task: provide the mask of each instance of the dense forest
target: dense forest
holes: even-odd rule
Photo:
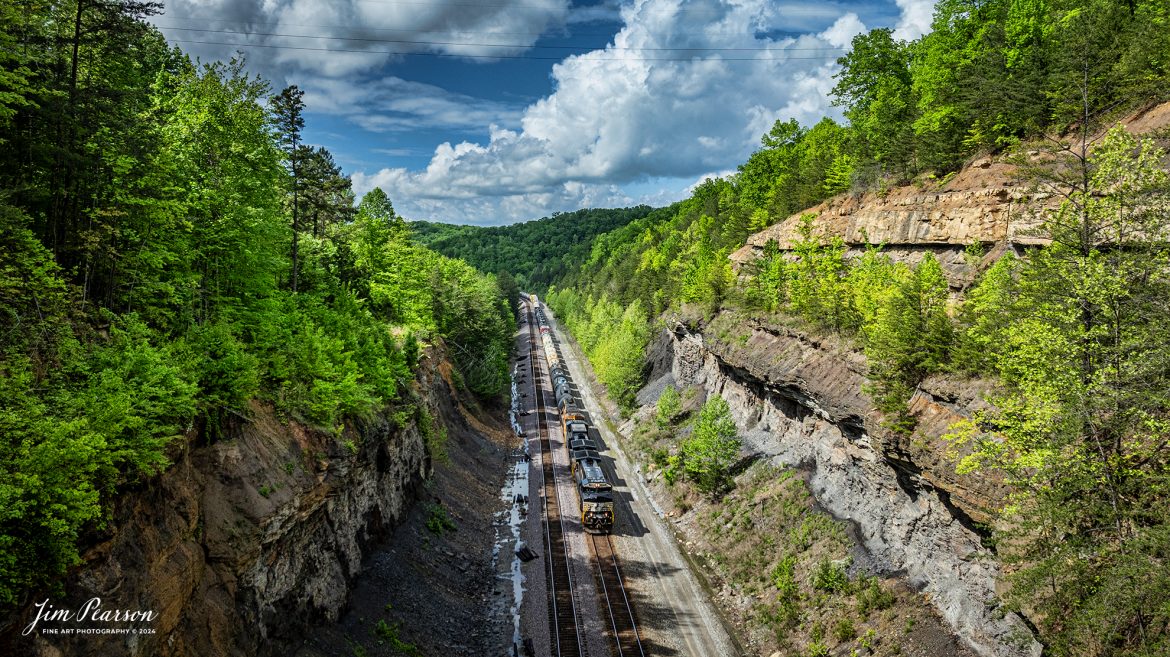
[[[573,212],[559,213],[538,220],[497,227],[481,227],[416,221],[409,223],[412,233],[418,242],[446,256],[465,260],[486,273],[508,272],[525,289],[542,290],[574,269],[588,255],[589,245],[596,235],[614,230],[648,214],[652,208],[641,206],[625,209],[584,209]]]
[[[166,467],[176,441],[216,441],[230,422],[246,421],[255,400],[270,405],[285,419],[328,429],[395,407],[397,417],[410,417],[413,370],[428,343],[445,341],[465,387],[491,397],[505,390],[514,319],[494,278],[418,245],[381,190],[367,193],[355,210],[351,186],[326,149],[302,143],[304,103],[296,86],[276,92],[238,61],[198,66],[141,19],[161,7],[149,1],[0,2],[0,420],[0,609],[18,604],[34,589],[46,586],[79,561],[78,541],[101,526],[119,488],[147,480]]]
[[[994,376],[999,382],[990,410],[954,429],[949,439],[973,452],[959,466],[961,472],[997,471],[1011,485],[1012,497],[996,541],[1013,574],[1009,602],[1027,612],[1053,655],[1161,655],[1170,650],[1170,498],[1170,348],[1164,318],[1170,311],[1170,200],[1165,135],[1137,139],[1112,123],[1126,113],[1170,98],[1170,3],[1135,0],[940,0],[931,33],[912,42],[899,42],[887,28],[857,36],[841,64],[833,97],[848,121],[842,125],[827,118],[810,127],[779,121],[736,175],[704,183],[687,199],[597,237],[582,265],[554,283],[547,299],[578,338],[613,397],[629,410],[643,381],[642,352],[663,313],[707,317],[721,310],[766,316],[813,333],[837,334],[868,357],[872,396],[888,431],[912,435],[916,427],[906,401],[927,375]],[[1024,185],[1041,185],[1064,201],[1042,219],[1047,247],[999,259],[956,303],[938,261],[928,254],[915,268],[893,261],[877,244],[852,257],[840,238],[824,235],[812,213],[802,217],[798,240],[787,253],[772,242],[752,267],[736,276],[726,258],[750,234],[842,191],[886,190],[902,183],[939,184],[973,156],[991,153],[1009,160],[1025,148],[1043,154],[1021,170]],[[974,263],[984,254],[977,243],[969,251]]]

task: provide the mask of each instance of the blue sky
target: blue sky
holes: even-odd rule
[[[306,91],[306,141],[327,147],[350,176],[359,195],[378,185],[389,194],[398,212],[406,218],[489,225],[522,221],[582,207],[612,207],[646,203],[660,206],[686,196],[690,187],[707,176],[728,174],[756,148],[760,136],[777,119],[795,118],[807,124],[838,113],[827,99],[837,58],[855,34],[876,27],[893,27],[902,38],[913,38],[928,29],[933,0],[823,1],[695,0],[172,0],[154,21],[170,39],[204,61],[227,58],[238,49],[247,55],[249,68],[271,80],[275,89],[294,83]]]

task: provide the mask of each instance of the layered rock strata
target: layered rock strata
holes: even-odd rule
[[[250,419],[226,428],[224,438],[205,446],[193,434],[165,473],[118,497],[108,527],[83,554],[83,564],[68,575],[64,593],[42,592],[32,602],[48,599],[53,607],[74,610],[99,597],[105,607],[156,612],[154,621],[134,624],[139,633],[68,635],[35,631],[24,637],[21,632],[36,615],[31,605],[0,621],[0,653],[43,656],[69,655],[192,656],[223,655],[292,655],[312,623],[336,620],[344,609],[351,584],[370,548],[397,524],[421,491],[432,466],[416,414],[404,413],[395,422],[388,413],[346,428],[340,435],[279,420],[271,408],[254,403]],[[437,410],[443,397],[453,394],[435,366],[428,363],[420,376],[418,404]],[[126,623],[56,623],[60,627],[125,628]]]
[[[731,255],[733,266],[740,268],[760,255],[768,242],[774,240],[782,250],[789,250],[798,238],[802,214],[814,214],[817,235],[841,237],[855,256],[869,244],[884,244],[892,259],[915,265],[927,251],[936,254],[953,288],[969,286],[977,272],[1007,249],[1019,249],[1048,243],[1039,230],[1045,212],[1059,205],[1061,194],[1050,185],[1026,183],[1017,165],[1000,158],[981,157],[943,181],[928,180],[891,189],[840,195],[792,216],[750,237],[744,246]],[[1136,135],[1159,134],[1170,126],[1170,102],[1142,109],[1120,122]],[[1030,165],[1052,159],[1049,154],[1034,150],[1024,152],[1022,159]],[[966,249],[973,244],[982,245],[985,256],[979,260],[964,256]],[[1103,130],[1089,141],[1095,143],[1104,136]]]
[[[794,330],[738,320],[726,313],[701,332],[680,323],[662,334],[654,351],[662,358],[657,372],[681,386],[696,385],[729,401],[747,451],[778,465],[808,469],[811,490],[823,509],[854,524],[869,567],[879,573],[899,575],[910,585],[923,592],[963,641],[978,653],[990,657],[1037,657],[1042,650],[1021,618],[1004,610],[997,601],[996,590],[1000,572],[992,553],[982,545],[979,525],[1000,502],[1001,490],[995,481],[955,476],[953,460],[939,434],[979,403],[976,391],[957,393],[938,381],[935,393],[921,391],[912,406],[921,418],[920,433],[913,439],[894,439],[880,427],[862,390],[865,366],[858,354],[810,339]],[[708,335],[745,335],[747,340],[712,338]]]

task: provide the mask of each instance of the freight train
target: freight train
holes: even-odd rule
[[[546,360],[560,417],[565,446],[572,465],[571,471],[579,499],[582,526],[588,531],[596,533],[607,533],[612,530],[614,522],[614,507],[612,486],[605,475],[597,445],[590,436],[589,419],[573,391],[573,383],[568,369],[560,357],[553,334],[545,313],[536,295],[531,295]]]

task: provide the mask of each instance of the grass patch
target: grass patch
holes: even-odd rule
[[[371,631],[378,640],[379,645],[387,645],[398,654],[405,655],[412,657],[421,656],[421,653],[417,646],[402,639],[400,635],[400,623],[389,623],[382,618]]]
[[[441,536],[448,531],[452,531],[456,530],[456,526],[444,507],[438,504],[431,504],[428,509],[428,518],[426,522],[426,526],[429,531],[437,536]]]

